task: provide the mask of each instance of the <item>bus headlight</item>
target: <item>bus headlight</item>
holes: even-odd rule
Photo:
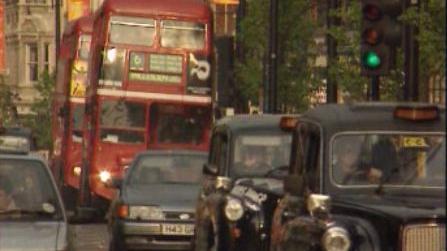
[[[331,228],[327,229],[322,238],[322,245],[325,251],[347,251],[350,249],[351,245],[351,241],[348,233],[347,230],[341,227],[329,227]]]
[[[79,166],[74,166],[73,168],[73,172],[74,176],[80,176],[81,172],[81,167]]]
[[[156,206],[129,206],[129,216],[127,216],[131,219],[152,220],[161,220],[165,218],[165,216],[161,209],[162,208],[160,208]]]
[[[225,214],[227,218],[231,221],[236,221],[240,219],[243,215],[244,211],[243,207],[240,201],[239,200],[230,198],[231,199],[228,199],[224,209]]]
[[[110,172],[104,170],[99,173],[99,178],[101,182],[106,183],[111,179],[111,175]]]

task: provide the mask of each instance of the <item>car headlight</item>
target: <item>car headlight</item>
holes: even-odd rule
[[[224,209],[225,214],[227,218],[231,221],[236,221],[240,219],[243,215],[244,211],[244,209],[240,201],[236,199],[228,199]]]
[[[161,220],[165,218],[164,214],[160,208],[156,206],[129,206],[129,212],[128,217],[132,219],[153,220]]]
[[[327,229],[322,238],[322,243],[324,250],[329,251],[347,251],[349,250],[351,246],[351,242],[350,237],[346,229],[345,229],[341,227],[329,227],[331,228]]]

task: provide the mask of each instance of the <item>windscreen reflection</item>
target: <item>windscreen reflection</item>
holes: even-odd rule
[[[206,155],[162,155],[158,156],[148,155],[140,158],[137,164],[132,169],[130,173],[130,184],[135,185],[162,184],[177,183],[196,184],[200,181],[203,164],[206,162]]]
[[[50,178],[48,174],[45,170],[45,166],[38,161],[18,159],[2,159],[0,162],[0,220],[13,218],[18,219],[33,217],[41,218],[56,219],[61,218],[60,206]]]
[[[343,185],[373,185],[381,183],[385,185],[404,186],[431,187],[445,187],[445,135],[407,134],[357,134],[355,135],[341,135],[336,137],[332,143],[332,178],[335,183]]]

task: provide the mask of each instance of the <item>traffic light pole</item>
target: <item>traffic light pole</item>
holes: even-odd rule
[[[327,34],[327,48],[328,60],[328,64],[327,68],[334,64],[337,56],[336,46],[337,48],[336,39],[329,34]],[[327,74],[327,84],[326,88],[327,92],[327,103],[337,103],[337,85],[336,81],[332,77]],[[336,24],[336,18],[330,15],[330,10],[335,10],[338,6],[338,0],[329,0],[329,5],[327,13],[327,24],[328,30]]]
[[[378,76],[372,76],[371,79],[370,90],[369,88],[368,95],[368,100],[371,101],[379,101],[380,99],[380,77]]]
[[[404,70],[405,74],[404,79],[404,100],[409,101],[419,101],[419,46],[416,38],[417,32],[417,27],[412,25],[406,24],[404,28],[404,37],[403,41],[404,53]],[[407,9],[411,4],[411,0],[406,0],[405,3],[406,5],[404,9]],[[419,1],[417,1],[416,5],[419,10]]]

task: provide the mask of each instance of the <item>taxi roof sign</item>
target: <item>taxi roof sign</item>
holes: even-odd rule
[[[394,117],[397,118],[405,120],[416,121],[426,121],[437,120],[439,117],[439,109],[437,106],[431,105],[415,105],[413,106],[397,106],[394,111]]]

